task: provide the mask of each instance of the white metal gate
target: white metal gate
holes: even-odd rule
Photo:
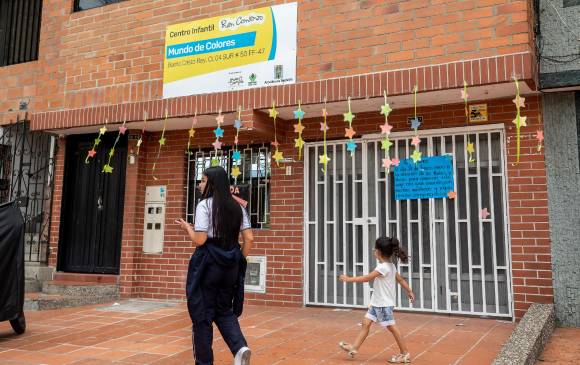
[[[422,131],[420,149],[424,156],[453,154],[456,199],[394,200],[394,180],[392,168],[387,179],[382,164],[383,156],[379,136],[358,140],[356,151],[353,156],[345,149],[345,141],[328,142],[329,162],[326,175],[321,171],[317,156],[322,154],[323,143],[308,143],[305,148],[305,296],[305,304],[347,307],[366,307],[370,300],[370,286],[362,283],[343,283],[337,280],[339,274],[362,275],[373,269],[376,264],[372,251],[377,235],[392,235],[398,237],[410,256],[409,264],[399,264],[399,271],[412,287],[417,299],[411,305],[399,289],[398,307],[411,310],[501,316],[511,316],[512,310],[508,230],[505,179],[504,138],[502,125],[466,128]],[[405,133],[392,133],[391,157],[408,158],[414,147],[410,146],[412,135]],[[474,142],[476,162],[470,162],[466,149],[467,142]],[[484,219],[480,214],[482,208],[487,208],[491,214]]]

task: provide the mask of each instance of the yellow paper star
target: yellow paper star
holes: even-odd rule
[[[166,140],[165,137],[163,137],[159,139],[159,145],[161,146],[165,145]]]
[[[475,151],[474,147],[474,143],[473,142],[469,142],[466,148],[466,151],[471,154],[472,153],[476,152]]]
[[[100,128],[99,131],[100,134],[105,134],[107,130],[106,126],[104,126]]]
[[[142,139],[140,138],[137,142],[136,146],[139,147],[140,147],[140,146],[142,143]]]
[[[281,151],[277,150],[276,151],[273,156],[273,157],[277,164],[278,163],[283,160],[283,153]]]
[[[295,147],[298,148],[302,148],[304,144],[304,140],[303,140],[300,138],[296,139],[294,139],[295,143]]]
[[[103,166],[103,168],[102,172],[107,173],[112,173],[113,169],[114,168],[107,164]]]
[[[194,137],[195,131],[193,128],[189,130],[189,137],[192,138]]]
[[[520,121],[519,126],[522,127],[526,127],[527,125],[527,117],[525,116],[521,116],[519,117]],[[517,127],[518,126],[518,122],[517,124],[518,118],[516,117],[517,118],[512,121],[513,125],[514,123]]]
[[[275,106],[274,106],[270,109],[269,110],[269,116],[272,118],[276,118],[279,113],[275,108]]]
[[[326,168],[326,166],[331,159],[325,154],[319,156],[319,163],[324,165]]]
[[[411,156],[411,160],[412,159],[414,163],[421,161],[421,159],[422,153],[418,150],[416,149]]]
[[[231,171],[231,176],[235,178],[236,180],[241,173],[240,170],[238,166],[234,166]]]

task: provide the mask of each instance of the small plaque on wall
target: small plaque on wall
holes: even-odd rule
[[[469,105],[469,121],[470,123],[474,123],[487,122],[488,120],[487,104],[472,104],[474,105]]]
[[[266,256],[247,256],[247,266],[245,280],[245,291],[255,293],[266,293]]]

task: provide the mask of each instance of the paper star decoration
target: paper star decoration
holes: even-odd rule
[[[544,139],[544,132],[540,130],[539,129],[536,133],[536,138],[538,141],[537,151],[540,152],[542,148],[542,143]]]
[[[238,119],[237,118],[234,122],[234,128],[238,130],[242,127],[242,121]]]
[[[387,150],[394,144],[388,139],[386,139],[381,141],[381,149],[386,150]]]
[[[321,131],[325,132],[329,130],[329,128],[327,124],[325,123],[327,122],[320,122],[320,131]]]
[[[113,169],[113,167],[112,167],[108,164],[107,164],[103,166],[102,172],[105,173],[112,173]]]
[[[475,158],[474,160],[473,155],[475,152],[474,143],[468,141],[466,148],[467,153],[468,151],[469,157],[469,162],[475,162]]]
[[[270,110],[269,108],[269,117],[273,118],[275,119],[279,113],[276,109],[274,104],[273,106]]]
[[[490,214],[488,211],[488,208],[484,208],[482,209],[481,209],[480,213],[480,217],[483,219],[488,219],[486,218],[491,215]]]
[[[525,98],[520,96],[519,97],[519,92],[517,96],[516,94],[516,98],[511,101],[516,105],[516,108],[521,108],[525,107]]]
[[[411,128],[416,131],[420,126],[421,125],[421,121],[416,117],[414,117],[411,121]]]
[[[220,109],[218,116],[215,117],[217,118],[215,118],[217,122],[218,126],[219,126],[224,123],[224,117],[221,113],[221,111]]]
[[[232,159],[236,160],[240,160],[241,158],[241,152],[237,150],[232,153]]]
[[[398,158],[393,158],[392,160],[392,164],[395,166],[399,166],[400,162],[400,159]]]
[[[104,127],[101,127],[99,131],[100,135],[101,135],[105,134],[107,130],[106,126],[102,126]]]
[[[303,119],[305,114],[305,112],[300,107],[297,110],[293,111],[295,120],[296,119]]]
[[[415,149],[412,155],[411,154],[411,159],[412,159],[414,163],[418,163],[420,160],[421,162],[422,154],[419,150]]]
[[[352,141],[347,142],[347,150],[352,153],[356,150],[357,146],[357,145],[354,141],[350,140]]]
[[[237,145],[239,141],[237,134],[234,138],[234,144],[236,144]]]
[[[386,123],[380,126],[381,130],[381,133],[387,135],[387,136],[390,135],[391,131],[393,127],[393,126]]]
[[[381,110],[380,114],[384,115],[385,117],[389,117],[388,116],[392,110],[389,104],[385,102],[385,104],[381,106]]]
[[[97,146],[100,144],[101,140],[101,138],[99,137],[97,137],[94,142],[94,145]]]
[[[384,158],[383,160],[382,158],[383,166],[385,169],[389,169],[392,164],[393,163],[391,159],[388,158]]]
[[[156,157],[153,164],[152,171],[152,175],[155,181],[157,178],[155,175],[156,166],[159,160],[160,155],[162,148],[165,144],[166,140],[165,138],[165,134],[168,117],[168,109],[165,109],[165,115],[161,137],[159,140],[159,146]]]
[[[166,139],[165,137],[161,137],[158,142],[160,146],[161,146],[165,145]]]
[[[355,116],[350,110],[346,113],[343,113],[344,121],[347,122],[352,123],[352,122],[355,117]]]
[[[294,139],[295,143],[295,147],[301,149],[304,145],[305,141],[300,138],[296,139]]]
[[[119,128],[119,133],[121,134],[125,134],[125,133],[127,129],[128,128],[124,127],[124,125]]]
[[[222,142],[217,139],[211,144],[213,145],[215,150],[217,150],[221,149],[222,145]]]
[[[278,141],[275,141],[271,142],[271,145],[277,149],[278,149],[279,145],[280,145]]]
[[[455,191],[450,191],[449,193],[448,191],[447,197],[448,195],[448,199],[455,199],[457,194],[456,193]]]
[[[223,137],[224,131],[221,127],[218,126],[215,130],[214,128],[214,133],[217,138]]]
[[[238,166],[234,166],[231,170],[231,176],[235,178],[233,179],[237,179],[240,174],[241,174],[240,170]]]
[[[468,95],[465,89],[461,89],[463,90],[460,90],[461,94],[461,99],[466,100],[468,99]]]
[[[96,155],[96,151],[94,149],[90,149],[92,150],[88,151],[88,156],[92,158],[93,157]]]
[[[274,160],[278,163],[284,159],[282,151],[276,150],[273,156]]]
[[[299,124],[295,124],[293,125],[294,129],[294,132],[297,133],[302,133],[305,128],[300,122]]]
[[[350,139],[354,138],[352,137],[357,133],[351,128],[345,128],[345,137],[349,138]]]
[[[137,147],[139,148],[141,146],[142,142],[142,138],[140,137],[136,144]]]
[[[411,144],[412,145],[416,147],[420,146],[421,140],[418,136],[414,136],[412,139]]]
[[[323,169],[326,170],[326,167],[328,163],[331,159],[325,154],[319,156],[319,163],[324,165]]]
[[[513,120],[512,123],[516,125],[516,127],[526,127],[527,125],[527,117],[525,116],[521,116],[519,117],[515,117],[517,118]],[[519,125],[518,122],[518,118],[519,120]]]

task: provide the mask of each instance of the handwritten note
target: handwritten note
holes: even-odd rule
[[[453,163],[451,155],[441,156],[425,157],[415,164],[411,159],[402,160],[399,165],[394,168],[394,187],[396,200],[406,200],[436,198],[446,198],[449,192],[454,190],[454,184]]]

